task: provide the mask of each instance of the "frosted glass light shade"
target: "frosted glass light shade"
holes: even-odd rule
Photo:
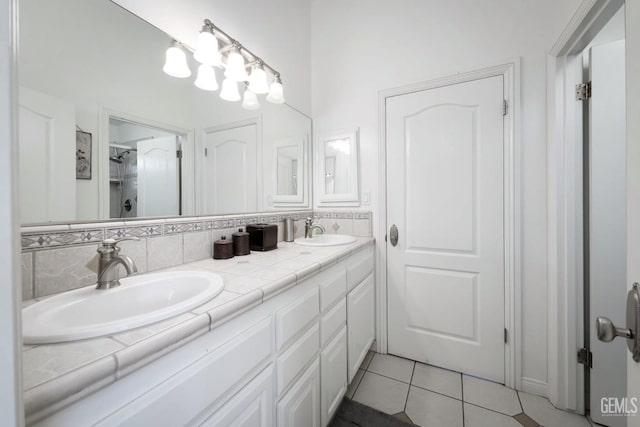
[[[271,84],[269,90],[266,100],[272,103],[277,104],[281,104],[285,102],[283,94],[283,86],[279,78],[276,78]]]
[[[249,90],[256,94],[266,94],[269,90],[269,86],[267,82],[267,78],[266,73],[262,67],[263,66],[258,65],[253,68],[251,74],[249,78]]]
[[[198,69],[197,77],[194,83],[197,88],[208,91],[216,91],[219,87],[216,78],[215,70],[210,66],[205,64],[201,64]]]
[[[241,98],[238,89],[238,83],[233,79],[228,77],[223,80],[222,89],[220,93],[220,98],[224,100],[232,102],[239,101]]]
[[[205,64],[211,66],[221,66],[221,55],[219,52],[219,46],[217,38],[208,30],[204,30],[198,34],[196,49],[194,56],[195,60],[202,64]]]
[[[259,104],[257,96],[254,92],[249,89],[246,89],[244,93],[244,97],[243,99],[242,106],[244,109],[251,110],[256,110],[260,108],[260,104]]]
[[[187,78],[192,74],[187,64],[185,52],[175,44],[167,49],[166,54],[165,63],[162,70],[168,75],[179,78]]]
[[[246,71],[244,58],[237,49],[235,49],[230,51],[227,60],[227,68],[225,72],[225,77],[231,78],[237,82],[247,81],[249,77]]]

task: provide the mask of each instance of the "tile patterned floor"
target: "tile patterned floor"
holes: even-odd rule
[[[498,384],[455,372],[397,357],[369,352],[356,376],[347,391],[347,397],[363,404],[392,415],[401,420],[425,427],[536,427],[591,427],[586,417],[555,409],[547,399],[507,388]]]

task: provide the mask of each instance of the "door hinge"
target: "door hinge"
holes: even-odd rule
[[[208,156],[208,149],[206,148],[204,148],[204,153],[205,157]]]
[[[504,330],[504,343],[508,343],[508,331],[505,327]]]
[[[586,83],[577,84],[575,88],[575,92],[576,100],[580,101],[587,100],[592,97],[592,86],[591,82],[584,82]]]
[[[589,367],[590,368],[592,368],[593,362],[593,357],[592,352],[588,351],[590,350],[586,348],[580,348],[577,354],[577,359],[579,364],[582,364]]]
[[[182,150],[177,150],[176,155],[177,159],[181,159],[183,158],[183,154]]]
[[[505,98],[505,100],[503,100],[503,116],[506,116],[508,112],[508,102]]]

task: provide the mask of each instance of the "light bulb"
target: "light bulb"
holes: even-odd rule
[[[269,90],[269,86],[267,82],[267,77],[265,72],[261,63],[254,66],[252,70],[251,74],[249,78],[249,90],[256,94],[266,94]]]
[[[219,52],[219,45],[217,39],[207,27],[204,27],[202,31],[199,33],[196,46],[197,46],[194,56],[195,60],[202,64],[213,66],[221,66],[221,55]]]
[[[260,104],[259,104],[257,96],[254,92],[249,89],[246,89],[244,93],[244,97],[243,99],[242,106],[244,109],[251,110],[256,110],[260,108]]]
[[[165,63],[162,70],[168,75],[179,78],[186,78],[191,75],[191,71],[188,66],[185,53],[176,42],[172,46],[167,49],[166,54]]]
[[[268,96],[267,94],[266,100],[272,103],[281,104],[285,102],[283,94],[283,86],[279,75],[276,75],[273,81],[270,86]]]
[[[241,98],[238,89],[238,85],[236,81],[228,77],[223,80],[222,89],[220,93],[220,97],[224,100],[232,102],[239,101]]]
[[[214,91],[218,89],[218,83],[216,79],[215,70],[210,66],[205,64],[201,64],[198,69],[197,77],[194,83],[197,87],[203,90],[210,91]]]
[[[238,48],[234,47],[230,52],[227,58],[227,68],[225,72],[225,77],[231,78],[237,82],[242,82],[248,80],[248,75],[246,71],[245,63],[245,59],[240,53]]]

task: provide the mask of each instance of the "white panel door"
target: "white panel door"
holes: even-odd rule
[[[19,127],[20,223],[27,223],[74,220],[76,216],[76,190],[75,167],[76,152],[75,135],[75,106],[63,100],[28,88],[20,87]]]
[[[612,397],[622,398],[626,396],[626,365],[627,343],[621,338],[609,343],[602,342],[597,339],[595,320],[599,315],[609,317],[617,326],[624,327],[626,320],[624,306],[626,299],[626,176],[625,81],[625,41],[618,41],[593,47],[590,53],[590,67],[593,95],[589,102],[590,123],[589,148],[589,226],[590,346],[593,356],[593,367],[591,371],[591,415],[593,420],[607,426],[626,426],[626,418],[603,415],[601,411],[601,399]]]
[[[179,184],[177,168],[177,136],[169,136],[137,142],[137,198],[138,216],[166,216],[179,214]]]
[[[205,151],[204,164],[206,210],[207,214],[219,214],[257,211],[257,127],[253,124],[234,128],[216,131],[207,131],[204,144]]]
[[[388,269],[388,349],[390,353],[504,383],[504,245],[503,84],[502,75],[393,97],[387,100],[387,226],[397,225],[400,239],[395,247],[387,243]]]
[[[625,35],[626,39],[626,93],[627,165],[627,286],[629,290],[634,282],[640,282],[640,219],[640,156],[640,94],[640,82],[637,77],[640,73],[640,26],[636,24],[640,21],[640,1],[634,0],[625,1],[626,25]],[[627,396],[632,399],[640,397],[640,364],[633,360],[630,352],[627,352]],[[640,427],[640,414],[636,412],[635,416],[628,416],[628,427]]]

